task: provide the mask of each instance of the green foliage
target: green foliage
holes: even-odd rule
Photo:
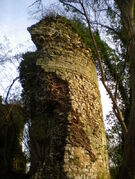
[[[30,133],[29,135],[36,140],[42,140],[43,136],[44,138],[45,129],[44,131],[46,124],[45,125],[44,115],[41,113],[37,113],[36,115],[37,105],[37,104],[35,96],[38,91],[39,85],[37,81],[37,76],[39,72],[38,70],[38,66],[36,65],[36,61],[38,54],[33,52],[34,53],[28,53],[23,56],[25,60],[21,62],[20,69],[20,79],[23,89],[22,96],[22,100],[24,104],[25,111],[25,115],[27,122],[31,122],[31,118],[32,120],[32,124],[30,128]],[[40,106],[37,107],[40,109]],[[49,16],[48,19],[49,21]],[[34,80],[34,84],[33,82]],[[30,147],[29,145],[28,147]]]
[[[118,179],[119,177],[119,172],[118,168],[114,167],[110,167],[110,171],[111,179]]]
[[[92,44],[91,41],[91,40],[88,29],[85,24],[86,23],[84,23],[79,19],[75,18],[71,20],[67,20],[67,24],[69,24],[72,28],[73,31],[77,33],[78,33],[78,34],[84,42],[86,46],[86,48],[90,48],[91,44]]]
[[[34,92],[35,92],[34,89],[35,85],[34,87],[32,81],[35,80],[37,68],[36,70],[36,57],[35,55],[34,57],[35,53],[27,53],[25,56],[26,60],[21,62],[20,69],[19,68],[20,72],[20,79],[23,89],[23,94],[22,92],[23,96],[22,95],[24,101],[25,95],[25,91],[26,91],[31,94],[27,95],[31,97],[32,97]],[[33,87],[33,90],[28,90],[31,89],[32,89]],[[29,58],[26,57],[29,56]],[[29,101],[29,99],[26,100]]]
[[[108,126],[110,126],[106,131],[106,133],[108,144],[109,163],[110,167],[111,178],[113,179],[117,179],[119,174],[120,169],[123,163],[123,138],[122,131],[121,127],[116,118],[112,112],[110,112],[108,116],[107,114],[107,119],[106,119]]]
[[[8,172],[14,171],[14,163],[15,159],[18,160],[20,160],[23,165],[20,169],[19,171],[25,172],[26,159],[22,151],[22,146],[21,146],[23,130],[25,120],[24,117],[22,109],[19,105],[15,104],[2,104],[2,100],[1,99],[0,108],[0,150],[0,171],[2,171],[6,174]]]
[[[113,91],[115,87],[114,85],[119,79],[118,94],[119,98],[117,98],[123,102],[123,105],[121,105],[121,109],[123,113],[127,121],[128,119],[127,113],[130,111],[128,109],[130,104],[129,101],[129,86],[130,82],[129,81],[129,77],[128,72],[129,74],[129,68],[128,63],[125,63],[122,56],[117,53],[116,50],[112,49],[104,40],[102,40],[97,30],[96,32],[95,30],[94,35],[98,48],[98,50],[102,59],[106,80],[107,83],[108,81],[108,85],[112,91]],[[84,23],[79,19],[73,18],[75,19],[69,20],[67,20],[67,22],[72,28],[74,32],[78,33],[78,34],[81,38],[85,44],[88,49],[89,47],[92,51],[92,54],[95,62],[97,66],[97,70],[99,75],[100,75],[100,71],[98,65],[99,65],[97,61],[97,55],[94,48],[88,29],[85,23]],[[122,45],[123,52],[124,54],[124,51],[125,47],[123,46]],[[125,64],[125,68],[124,66]]]
[[[99,52],[103,61],[103,65],[105,65],[106,73],[106,78],[110,79],[115,81],[118,75],[121,71],[123,67],[123,60],[121,60],[114,50],[104,41],[101,38],[97,30],[96,32],[95,30],[94,35],[95,39],[98,46]],[[81,38],[85,44],[86,46],[86,48],[90,48],[92,50],[92,54],[96,64],[97,64],[98,67],[97,61],[97,57],[92,41],[90,36],[89,31],[85,23],[84,23],[79,19],[73,18],[75,19],[70,20],[66,20],[67,22],[72,28],[74,32],[78,33],[78,34]]]

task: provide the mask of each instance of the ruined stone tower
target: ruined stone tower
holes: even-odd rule
[[[28,29],[37,48],[37,52],[28,53],[24,55],[24,60],[21,65],[21,71],[20,76],[22,84],[24,90],[23,95],[25,103],[27,116],[28,120],[30,120],[30,145],[31,167],[32,179],[38,179],[86,179],[109,178],[108,160],[106,139],[104,126],[99,92],[95,65],[93,62],[90,49],[86,49],[85,45],[80,38],[77,33],[74,32],[68,20],[67,20],[62,17],[47,17]]]

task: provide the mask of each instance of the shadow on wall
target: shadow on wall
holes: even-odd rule
[[[22,83],[24,90],[23,97],[25,101],[26,105],[27,116],[31,119],[30,136],[30,157],[31,165],[30,172],[32,175],[40,170],[40,174],[42,178],[62,178],[62,179],[66,178],[66,174],[65,174],[63,169],[64,157],[64,151],[66,143],[66,139],[68,131],[68,117],[71,110],[71,102],[69,93],[68,82],[62,79],[54,73],[46,72],[38,66],[33,63],[33,69],[31,66],[32,64],[26,65],[28,58],[24,58],[26,59],[22,62],[21,69],[21,77]]]

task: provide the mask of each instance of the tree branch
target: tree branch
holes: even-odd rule
[[[29,7],[31,7],[38,3],[41,4],[42,2],[42,0],[37,0],[33,2]]]
[[[79,0],[80,5],[81,5],[84,12],[85,17],[87,22],[90,35],[92,39],[93,43],[97,56],[97,58],[99,65],[101,73],[101,80],[103,84],[111,99],[113,103],[113,105],[117,111],[117,113],[118,119],[122,127],[125,138],[126,137],[128,132],[126,125],[125,125],[123,116],[121,111],[112,93],[111,94],[111,90],[108,87],[105,82],[105,76],[103,68],[102,61],[100,54],[98,50],[97,44],[94,36],[92,32],[91,27],[90,21],[84,6],[83,2],[80,1],[82,0]]]
[[[120,33],[116,31],[116,30],[109,26],[96,22],[90,22],[93,24],[100,25],[102,27],[112,31],[118,35],[120,34]]]
[[[71,4],[68,3],[62,0],[59,1],[63,4],[63,5],[68,6],[72,8],[77,12],[78,12],[82,15],[84,16],[84,13],[80,10]]]
[[[8,97],[11,89],[14,84],[19,78],[20,77],[16,77],[11,84],[9,88],[5,99],[5,103],[7,103]]]

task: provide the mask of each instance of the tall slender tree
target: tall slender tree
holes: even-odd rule
[[[128,127],[128,131],[129,131],[126,139],[125,150],[125,163],[124,167],[122,171],[121,178],[126,178],[124,177],[128,174],[127,178],[128,177],[131,178],[135,178],[135,157],[134,153],[135,149],[135,1],[133,0],[124,0],[126,1],[119,0],[115,0],[115,2],[118,6],[119,10],[120,8],[121,16],[120,14],[122,25],[123,25],[123,29],[126,35],[127,41],[127,51],[129,59],[130,69],[130,78],[131,96],[131,105],[129,122]]]

